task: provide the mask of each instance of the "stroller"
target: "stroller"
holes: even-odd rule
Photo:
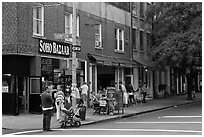
[[[81,108],[81,104],[77,104],[76,108],[74,110],[71,106],[68,110],[65,106],[65,108],[61,108],[61,110],[64,114],[64,120],[60,123],[62,123],[61,126],[61,128],[65,128],[69,126],[70,125],[72,127],[80,127],[81,125],[80,119],[79,112]]]

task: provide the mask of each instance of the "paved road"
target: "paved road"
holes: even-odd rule
[[[24,134],[42,135],[46,134],[67,135],[201,135],[202,133],[202,102],[197,102],[192,104],[176,107],[170,109],[166,109],[161,111],[154,112],[136,116],[118,120],[106,122],[90,125],[83,126],[79,128],[56,129],[55,128],[53,132],[43,132],[38,130],[25,133]]]

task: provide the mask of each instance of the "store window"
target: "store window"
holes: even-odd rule
[[[40,82],[40,78],[31,78],[30,81],[30,92],[33,94],[37,94],[41,93]]]
[[[14,83],[14,78],[12,78],[11,74],[3,74],[2,77],[2,92],[5,93],[11,93],[12,92],[11,88],[12,80]]]
[[[102,48],[102,35],[101,28],[101,24],[96,24],[95,27],[95,47],[98,48]]]
[[[34,7],[33,8],[33,35],[42,36],[44,36],[44,7],[42,6],[36,6]]]
[[[119,82],[123,82],[123,69],[121,68],[119,68]]]

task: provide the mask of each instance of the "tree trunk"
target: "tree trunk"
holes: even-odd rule
[[[192,92],[193,88],[194,84],[193,86],[194,79],[192,69],[190,69],[190,73],[187,74],[187,100],[192,100]]]

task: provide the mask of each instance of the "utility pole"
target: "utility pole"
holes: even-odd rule
[[[72,46],[76,46],[76,11],[75,2],[73,2],[73,17],[72,28],[73,26],[72,31]],[[72,52],[72,84],[76,84],[76,53],[73,49]]]
[[[77,3],[73,2],[73,14],[72,29],[72,86],[73,90],[72,92],[73,96],[72,101],[72,107],[75,108],[77,103],[76,100],[76,89],[75,91],[76,87],[76,51],[74,50],[73,49],[74,46],[76,46],[76,7],[75,7],[76,5],[75,4]]]

